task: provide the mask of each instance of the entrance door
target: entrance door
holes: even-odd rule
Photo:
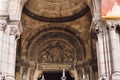
[[[61,80],[62,74],[62,72],[45,72],[43,73],[44,75],[45,80]],[[74,80],[73,76],[72,78],[69,72],[65,72],[66,80]],[[37,79],[40,80],[41,80],[41,76],[40,78]]]

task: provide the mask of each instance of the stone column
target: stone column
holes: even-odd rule
[[[79,80],[78,72],[76,68],[72,70],[70,70],[71,75],[72,74],[74,78],[74,80]],[[83,75],[83,74],[82,73],[82,75]]]
[[[31,73],[33,75],[35,75],[31,77],[31,80],[37,80],[39,76],[38,73],[38,68],[34,69],[33,69]]]
[[[97,56],[98,64],[99,74],[99,78],[100,80],[104,77],[106,77],[106,72],[105,59],[104,49],[103,40],[103,30],[101,22],[100,24],[99,22],[97,26],[96,27],[96,31],[95,29],[97,36],[97,44],[96,42],[97,46],[96,44],[97,50]]]
[[[6,74],[7,70],[6,71],[7,67],[7,59],[8,55],[7,57],[9,46],[8,48],[9,44],[9,31],[7,27],[6,25],[6,29],[4,33],[4,37],[3,44],[4,42],[3,49],[2,54],[3,52],[2,57],[2,73],[5,78],[6,78]]]
[[[108,26],[109,30],[110,44],[111,51],[112,65],[112,80],[120,80],[120,58],[119,45],[117,42],[116,29],[116,25],[120,24],[119,23],[115,21],[107,21]]]
[[[37,69],[33,68],[32,70],[31,68],[30,75],[30,80],[37,80],[39,76],[38,75],[39,73]]]
[[[10,34],[9,38],[10,36],[9,41],[10,39],[9,46],[9,50],[7,64],[7,72],[6,76],[7,74],[6,79],[9,80],[14,80],[15,75],[14,77],[15,73],[15,66],[16,54],[15,55],[16,51],[16,38],[15,40],[16,34]],[[10,31],[10,33],[11,33],[11,32]]]
[[[15,78],[15,80],[20,80],[21,73],[20,72],[20,64],[19,66],[17,65],[16,65]]]
[[[20,33],[19,27],[21,27],[17,24],[11,24],[9,25],[8,26],[8,27],[10,31],[9,36],[9,49],[8,54],[7,65],[7,69],[6,73],[7,71],[6,76],[6,80],[15,80],[15,69],[16,55],[16,46],[17,38],[19,37]]]
[[[33,76],[29,74],[32,72],[30,72],[31,70],[31,68],[28,68],[26,78],[26,80],[30,80],[30,76]]]
[[[103,33],[104,41],[104,47],[105,57],[106,71],[107,78],[105,79],[110,80],[111,78],[111,60],[110,49],[110,45],[109,41],[110,43],[108,31],[106,25],[104,28],[103,26],[104,32],[103,31],[104,35]]]
[[[111,62],[110,47],[109,40],[109,36],[106,23],[105,21],[101,21],[96,25],[95,29],[97,30],[95,30],[97,35],[96,50],[97,48],[97,57],[98,61],[97,59],[98,63],[98,67],[99,79],[101,79],[102,78],[104,78],[108,80],[112,78],[110,78],[111,74]],[[104,68],[102,68],[103,72],[102,70],[102,74],[101,71],[101,64],[105,65],[104,66]],[[104,72],[104,76],[102,76],[100,75],[103,75]],[[100,76],[102,77],[101,78],[100,77]]]
[[[22,66],[20,66],[20,79],[18,80],[23,80],[23,76],[24,72],[23,74],[24,70],[24,67]]]
[[[3,50],[3,46],[4,38],[4,33],[6,26],[5,24],[1,23],[0,24],[0,80],[2,79],[2,61],[3,57],[2,59]]]

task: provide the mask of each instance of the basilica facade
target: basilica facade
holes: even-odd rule
[[[115,17],[116,19],[108,19],[108,17],[102,17],[102,0],[0,0],[0,80],[120,80],[120,21],[118,17]],[[116,16],[119,11],[120,6],[116,2],[113,10],[108,12],[107,14],[109,17],[112,13]],[[118,11],[115,13],[111,12],[113,11]]]

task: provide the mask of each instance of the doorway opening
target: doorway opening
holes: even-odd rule
[[[61,71],[57,72],[43,72],[43,73],[45,80],[61,80],[61,78],[63,74],[63,72]],[[66,80],[74,80],[74,77],[72,77],[69,71],[67,71],[65,72]],[[43,78],[41,77],[39,78],[37,79],[40,80]]]

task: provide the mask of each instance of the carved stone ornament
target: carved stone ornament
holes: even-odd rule
[[[64,43],[56,41],[53,41],[48,44],[47,45],[41,52],[40,50],[40,53],[38,55],[38,62],[41,63],[73,63],[74,61],[74,56],[75,58],[74,53],[75,55],[74,50],[72,50],[69,46]]]
[[[4,31],[6,27],[6,24],[0,23],[0,30],[3,30]]]
[[[16,35],[18,33],[18,29],[14,27],[10,27],[10,34],[12,35]]]
[[[120,21],[107,21],[108,29],[111,30],[116,30],[117,26],[119,26],[120,22]]]

